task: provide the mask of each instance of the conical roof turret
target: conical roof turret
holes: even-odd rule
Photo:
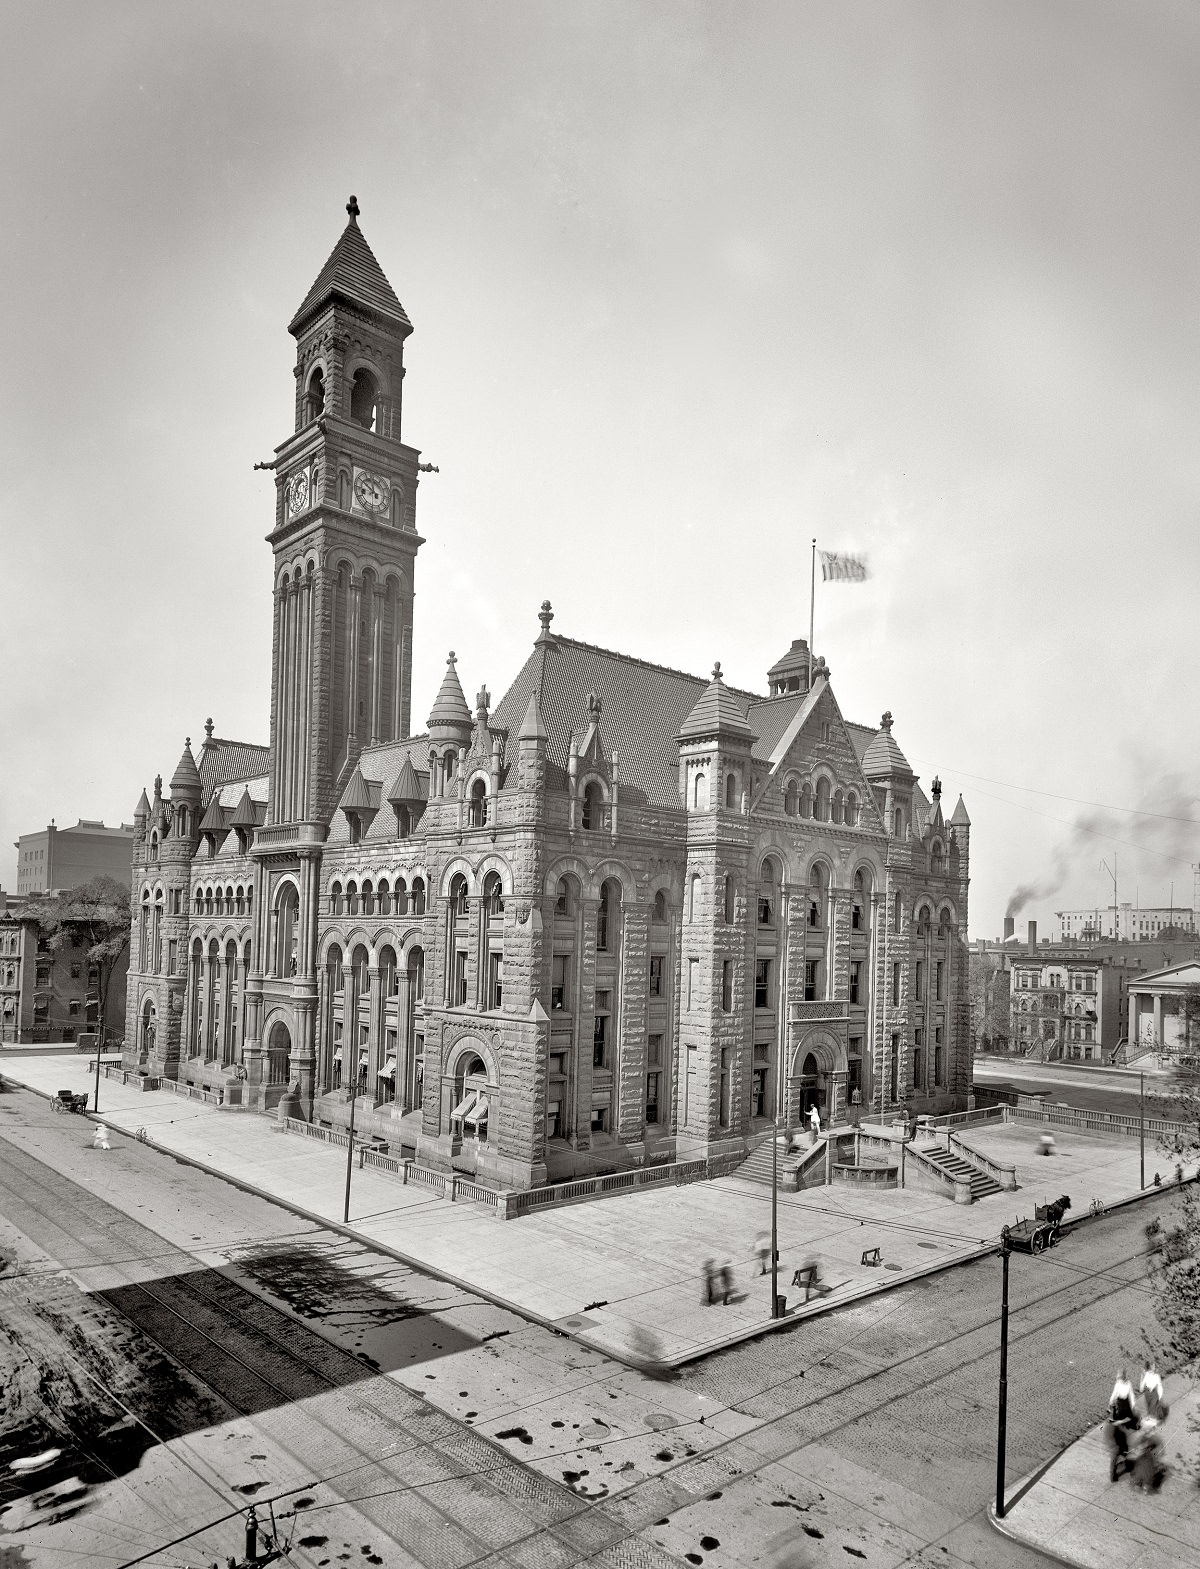
[[[890,712],[885,712],[881,720],[880,729],[868,745],[862,760],[863,773],[869,778],[886,778],[892,776],[915,777],[901,750],[892,735],[893,718]]]
[[[472,727],[472,718],[455,668],[456,656],[452,650],[448,656],[446,672],[429,717],[428,726],[432,737],[435,730],[465,731],[469,737]]]
[[[547,740],[548,736],[542,717],[536,690],[531,693],[523,721],[518,736],[518,741],[529,740]]]
[[[962,795],[960,794],[953,814],[950,819],[951,825],[955,827],[970,827],[970,819]]]
[[[190,745],[190,736],[185,741],[185,747],[170,782],[170,789],[172,800],[183,796],[191,796],[198,800],[201,792],[201,780]]]
[[[719,662],[714,665],[711,680],[680,729],[679,740],[686,741],[718,736],[730,736],[746,742],[752,741],[754,737],[741,705],[724,683]]]
[[[144,786],[134,812],[134,824],[140,822],[144,824],[150,813],[150,805]]]
[[[405,338],[412,332],[412,324],[358,226],[359,208],[355,197],[351,196],[347,206],[349,221],[321,271],[289,325],[289,330],[294,336],[330,300],[337,299],[384,319]]]
[[[387,793],[387,799],[390,804],[407,805],[411,803],[422,803],[425,799],[425,794],[422,790],[410,757],[406,755],[398,773]]]

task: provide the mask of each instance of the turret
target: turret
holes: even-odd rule
[[[712,678],[680,729],[678,739],[680,748],[679,787],[683,802],[688,811],[727,807],[739,811],[744,791],[749,789],[751,751],[755,738],[738,698],[724,684],[719,660],[713,667]]]
[[[202,797],[201,782],[188,737],[182,754],[170,782],[172,810],[172,835],[187,844],[189,853],[198,834],[200,808]]]
[[[891,712],[884,712],[879,730],[868,746],[862,760],[863,772],[871,784],[888,832],[896,839],[905,840],[912,825],[912,792],[917,779],[892,734],[893,718]]]
[[[461,759],[471,743],[472,719],[456,671],[456,654],[450,650],[445,675],[429,716],[428,729],[430,744],[430,797],[444,795]]]

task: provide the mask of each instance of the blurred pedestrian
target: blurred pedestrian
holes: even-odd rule
[[[713,1305],[716,1299],[715,1262],[711,1259],[706,1259],[703,1265],[703,1284],[702,1305]]]
[[[1132,1480],[1139,1489],[1146,1491],[1158,1491],[1167,1472],[1164,1462],[1164,1445],[1161,1425],[1156,1417],[1147,1416],[1131,1444],[1132,1464]]]
[[[1143,1400],[1147,1417],[1160,1421],[1164,1418],[1165,1408],[1163,1396],[1163,1381],[1152,1360],[1145,1368],[1140,1381],[1139,1392]]]
[[[733,1283],[732,1268],[730,1263],[727,1259],[718,1270],[720,1298],[722,1305],[726,1305],[731,1301],[733,1294]]]
[[[818,1107],[814,1104],[810,1109],[809,1115],[810,1127],[812,1134],[814,1138],[819,1137],[821,1132],[821,1121]]]
[[[759,1233],[755,1241],[755,1248],[760,1260],[760,1274],[765,1275],[768,1271],[768,1266],[770,1262],[771,1248],[771,1237],[769,1233],[764,1231]]]
[[[1055,1145],[1055,1141],[1052,1135],[1047,1133],[1042,1135],[1039,1140],[1039,1153],[1044,1156],[1048,1156],[1054,1153]]]
[[[1123,1366],[1119,1371],[1110,1397],[1106,1430],[1112,1453],[1110,1468],[1110,1482],[1116,1482],[1122,1470],[1132,1464],[1130,1457],[1131,1440],[1138,1426],[1137,1417],[1134,1410],[1134,1393]]]
[[[92,1148],[107,1151],[111,1150],[107,1126],[100,1122],[96,1127]]]

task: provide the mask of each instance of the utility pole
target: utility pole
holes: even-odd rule
[[[355,1105],[357,1094],[357,1065],[354,1065],[354,1076],[351,1081],[350,1116],[348,1134],[347,1157],[343,1224],[349,1224],[351,1182],[354,1146],[354,1127]]]
[[[97,1045],[95,1067],[94,1113],[98,1113],[99,1107],[99,1093],[101,1070],[101,1060],[103,1037],[103,1019],[102,1014],[97,1023]]]
[[[1139,1072],[1139,1139],[1140,1161],[1140,1189],[1145,1189],[1145,1118],[1144,1095],[1144,1072]]]
[[[1118,941],[1120,937],[1119,928],[1119,913],[1117,876],[1116,872],[1117,856],[1114,852],[1114,865],[1111,869],[1103,859],[1100,864],[1100,869],[1108,873],[1113,883],[1113,909],[1114,919],[1113,936]]]
[[[1005,1508],[1004,1492],[1007,1394],[1008,1302],[1010,1239],[1009,1228],[1005,1226],[1001,1233],[1002,1286],[998,1428],[995,1516],[999,1519],[1004,1518]]]
[[[772,1142],[771,1230],[771,1316],[773,1320],[779,1318],[778,1277],[777,1197],[778,1169],[778,1115],[773,1119]]]

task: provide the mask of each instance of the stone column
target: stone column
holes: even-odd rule
[[[350,581],[349,610],[349,637],[347,641],[347,699],[348,737],[351,744],[358,739],[358,675],[362,579],[352,574]]]
[[[375,585],[372,595],[370,633],[371,637],[371,674],[370,729],[371,744],[377,744],[381,738],[383,649],[384,593],[382,586]]]
[[[1163,1046],[1162,996],[1156,993],[1152,997],[1153,1013],[1154,1046],[1156,1051],[1161,1051]]]

